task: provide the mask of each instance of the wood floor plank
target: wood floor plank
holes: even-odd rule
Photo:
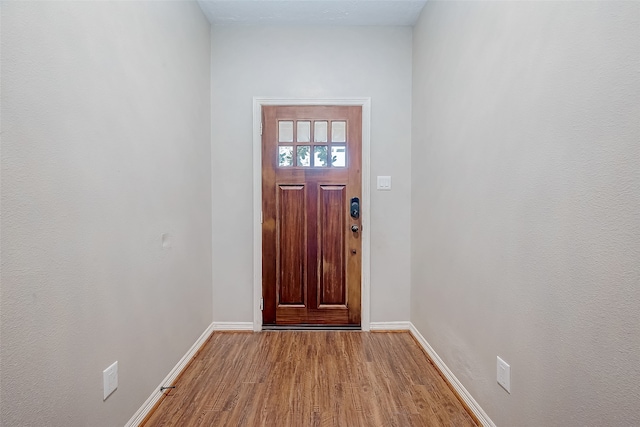
[[[143,425],[147,427],[168,426],[263,426],[369,427],[374,426],[477,426],[475,422],[436,368],[409,333],[372,333],[349,331],[274,331],[257,333],[235,332],[215,332],[175,383],[176,389],[171,390],[160,400]]]

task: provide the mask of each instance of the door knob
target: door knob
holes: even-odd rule
[[[358,225],[355,224],[351,226],[351,231],[354,232],[358,232],[359,230],[359,229]]]

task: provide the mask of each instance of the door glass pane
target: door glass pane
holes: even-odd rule
[[[314,149],[314,166],[317,167],[323,167],[328,166],[328,147],[326,146],[315,146]]]
[[[310,142],[311,122],[309,121],[298,121],[297,124],[297,142]]]
[[[279,121],[279,142],[293,142],[293,121]]]
[[[309,167],[310,165],[310,146],[298,146],[297,149],[297,165],[303,167]]]
[[[332,166],[337,167],[346,167],[346,146],[331,146],[331,162]]]
[[[279,146],[279,158],[278,165],[281,167],[293,166],[293,146]]]
[[[346,121],[332,121],[332,132],[331,130],[332,138],[332,142],[346,142]]]
[[[318,121],[314,123],[314,141],[317,142],[327,142],[328,130],[328,122],[324,121]]]

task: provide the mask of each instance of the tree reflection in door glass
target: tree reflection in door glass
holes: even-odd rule
[[[326,146],[315,146],[314,149],[314,166],[317,167],[324,167],[328,166],[328,147]]]
[[[346,167],[346,146],[331,146],[331,165],[334,167]]]
[[[298,146],[297,149],[297,166],[305,167],[309,167],[310,165],[310,146]]]
[[[279,160],[278,164],[280,167],[293,166],[293,146],[279,146]]]

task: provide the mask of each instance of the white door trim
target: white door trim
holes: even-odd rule
[[[253,278],[254,284],[253,309],[253,331],[260,331],[262,327],[262,317],[260,307],[260,302],[262,295],[262,231],[261,220],[262,198],[261,120],[262,106],[277,105],[350,105],[362,107],[362,238],[361,327],[364,332],[370,330],[370,210],[370,136],[371,114],[371,98],[306,99],[259,97],[253,97],[253,104],[253,246]]]

